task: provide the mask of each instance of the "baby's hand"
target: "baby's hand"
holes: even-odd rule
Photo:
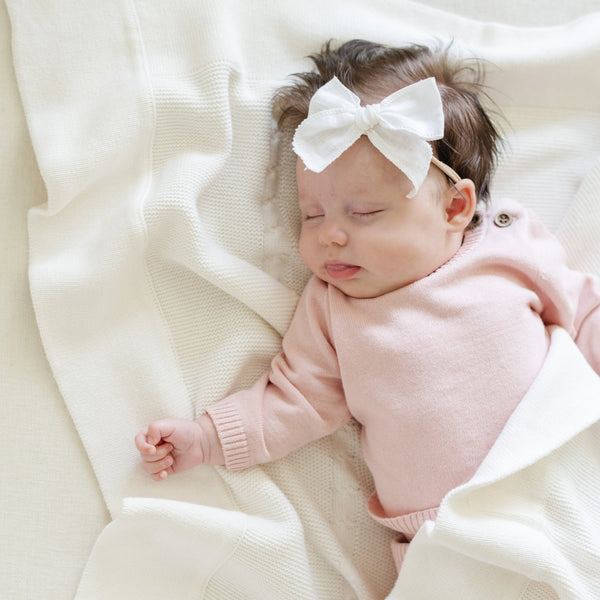
[[[197,421],[170,418],[153,422],[145,429],[138,433],[134,440],[142,459],[143,469],[157,481],[163,480],[171,474],[186,470],[205,462],[205,447],[206,441],[202,425]]]

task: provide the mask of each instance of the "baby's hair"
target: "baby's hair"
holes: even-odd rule
[[[473,180],[480,201],[489,200],[489,188],[501,141],[499,133],[481,103],[480,98],[486,95],[483,84],[484,70],[481,62],[472,58],[461,58],[450,52],[451,45],[432,47],[416,44],[396,48],[363,40],[351,40],[334,49],[331,41],[324,44],[320,52],[309,57],[317,70],[295,74],[296,82],[277,91],[274,107],[280,129],[297,126],[307,117],[310,100],[316,91],[335,76],[347,87],[359,96],[363,103],[374,103],[398,89],[430,77],[435,77],[442,100],[445,119],[445,131],[442,139],[433,142],[433,148],[437,158],[451,167],[462,177]]]

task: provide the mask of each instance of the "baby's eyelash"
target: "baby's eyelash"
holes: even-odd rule
[[[374,210],[372,211],[367,211],[361,212],[362,211],[357,211],[353,212],[354,216],[363,217],[370,217],[382,212],[382,210]]]
[[[361,219],[367,219],[376,215],[384,211],[382,209],[377,209],[375,210],[353,211],[348,215]],[[322,212],[317,214],[302,214],[302,221],[308,221],[315,220],[319,218],[323,218],[325,216]]]

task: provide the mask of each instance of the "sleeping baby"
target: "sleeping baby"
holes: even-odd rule
[[[248,390],[238,392],[213,405],[195,421],[170,418],[155,421],[135,437],[145,470],[158,480],[200,464],[223,465],[232,471],[278,459],[303,445],[334,432],[353,417],[362,425],[361,439],[364,458],[373,475],[375,489],[367,506],[373,518],[398,532],[392,551],[399,569],[408,544],[423,522],[435,519],[440,502],[449,491],[471,478],[537,375],[549,349],[549,326],[560,326],[570,334],[592,367],[600,374],[600,283],[595,277],[568,269],[563,248],[532,213],[513,201],[490,202],[488,189],[500,142],[498,131],[482,106],[482,69],[477,61],[457,58],[448,48],[413,45],[399,49],[355,39],[336,48],[328,42],[313,58],[315,70],[297,75],[295,83],[280,90],[275,99],[281,127],[293,126],[299,206],[302,215],[299,252],[313,275],[300,298],[292,323],[269,370]]]

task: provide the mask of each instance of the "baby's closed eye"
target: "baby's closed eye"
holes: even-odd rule
[[[362,217],[370,217],[374,216],[383,212],[383,209],[377,209],[375,210],[356,210],[352,212],[353,216]]]
[[[303,222],[304,221],[309,221],[318,219],[324,217],[324,213],[306,213],[302,215]]]

